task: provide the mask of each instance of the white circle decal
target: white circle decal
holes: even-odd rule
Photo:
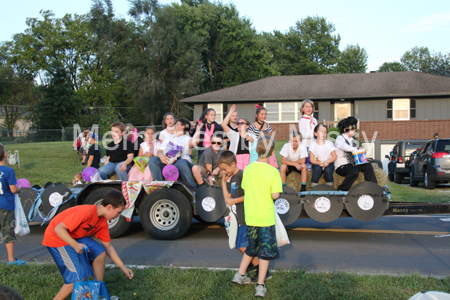
[[[357,201],[358,206],[363,210],[367,211],[368,210],[372,209],[374,205],[374,199],[370,196],[366,195],[362,195]]]
[[[54,207],[62,203],[63,197],[64,196],[60,194],[57,192],[53,192],[49,197],[49,203]]]
[[[325,197],[320,197],[316,199],[314,205],[316,210],[321,213],[325,213],[329,211],[331,207],[331,203],[329,199]]]
[[[210,197],[207,197],[202,200],[202,205],[203,209],[207,212],[210,212],[215,209],[216,203],[214,199]]]
[[[289,203],[286,199],[280,198],[275,201],[275,209],[278,214],[285,214],[289,211],[290,207]]]
[[[235,203],[232,207],[232,210],[234,214],[237,214],[236,209],[236,205]]]

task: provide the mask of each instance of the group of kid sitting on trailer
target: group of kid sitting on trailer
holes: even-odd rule
[[[136,181],[151,180],[165,180],[162,171],[167,164],[172,164],[178,169],[180,178],[194,190],[205,184],[219,183],[223,175],[217,163],[220,154],[227,149],[236,156],[236,166],[243,171],[251,162],[257,161],[256,142],[260,136],[271,135],[273,129],[267,121],[267,109],[257,104],[254,123],[239,117],[234,104],[220,125],[215,121],[216,113],[214,109],[206,108],[195,127],[186,119],[177,119],[173,113],[166,113],[163,118],[164,129],[156,138],[156,129],[150,126],[145,129],[144,139],[137,136],[136,132],[119,122],[111,124],[111,134],[114,141],[107,145],[105,166],[99,168],[100,179],[106,179],[115,172],[120,180]],[[269,164],[278,169],[281,175],[283,185],[285,185],[287,175],[292,172],[301,173],[301,191],[306,191],[307,173],[312,170],[311,187],[317,186],[323,173],[327,185],[334,186],[333,172],[346,178],[336,189],[347,192],[362,171],[365,181],[378,182],[371,164],[355,164],[352,152],[358,151],[353,139],[358,121],[352,117],[341,120],[338,125],[341,134],[334,143],[327,139],[328,131],[324,124],[319,124],[313,116],[315,102],[305,99],[301,104],[300,112],[302,116],[299,122],[299,131],[291,131],[289,142],[284,145],[279,153],[283,159],[279,168],[274,153],[269,157]],[[133,161],[135,157],[145,157],[148,161],[147,166],[138,168]],[[167,155],[167,149],[171,148],[178,146],[177,158]],[[197,164],[193,165],[192,154],[193,147],[198,147],[198,157]],[[135,139],[126,138],[130,133],[135,135]],[[90,139],[95,143],[96,137]]]

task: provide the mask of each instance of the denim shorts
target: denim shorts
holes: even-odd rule
[[[271,225],[273,226],[264,227],[248,226],[248,245],[245,251],[246,255],[253,257],[257,257],[264,260],[274,260],[279,258],[279,254],[276,240],[275,229],[275,225]]]

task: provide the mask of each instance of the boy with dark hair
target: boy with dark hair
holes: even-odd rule
[[[192,168],[192,172],[195,179],[198,185],[198,187],[204,185],[205,183],[203,179],[204,176],[208,176],[210,179],[210,184],[212,184],[212,176],[218,176],[220,172],[217,162],[218,158],[223,151],[222,145],[223,143],[223,136],[220,134],[214,134],[211,138],[211,146],[205,150],[204,150],[198,165],[194,165]]]
[[[111,125],[111,134],[113,141],[107,145],[106,150],[107,159],[104,166],[99,169],[99,173],[102,180],[108,179],[107,177],[115,172],[118,176],[119,180],[126,181],[128,180],[128,173],[132,166],[131,162],[133,161],[134,155],[133,143],[124,137],[125,125],[120,122],[116,122]]]
[[[14,257],[14,244],[16,240],[15,229],[15,193],[20,193],[21,189],[16,186],[17,183],[14,171],[12,168],[5,166],[6,156],[5,150],[2,144],[0,144],[0,155],[1,159],[0,164],[0,223],[1,231],[6,248],[8,257],[8,265],[24,265],[26,262]]]
[[[4,285],[0,285],[0,300],[23,300],[22,296],[15,290],[8,286]]]
[[[133,276],[133,272],[125,266],[119,257],[111,243],[108,226],[108,221],[113,219],[119,217],[124,208],[126,203],[122,193],[116,190],[106,192],[100,205],[82,205],[73,207],[66,210],[55,216],[49,224],[44,234],[43,245],[47,247],[64,279],[64,284],[54,299],[64,299],[72,293],[73,283],[93,275],[89,268],[81,268],[80,265],[87,263],[83,254],[83,247],[87,247],[89,251],[88,254],[90,264],[97,280],[102,281],[104,276],[106,255],[116,264],[130,280]],[[100,239],[100,244],[90,237],[94,233],[96,238]]]
[[[267,288],[264,284],[270,261],[279,258],[278,250],[275,233],[275,209],[273,200],[278,198],[280,193],[282,193],[282,184],[280,174],[277,169],[267,163],[274,150],[275,144],[274,140],[269,136],[261,136],[257,142],[256,151],[258,154],[258,160],[247,166],[243,174],[242,187],[245,191],[245,203],[244,207],[245,215],[245,220],[248,227],[248,245],[243,256],[239,270],[235,275],[233,279],[233,283],[244,284],[250,284],[252,279],[246,276],[246,272],[247,268],[254,257],[258,257],[259,261],[259,270],[255,296],[264,297],[267,292]]]
[[[101,150],[99,144],[97,143],[98,139],[98,136],[93,132],[89,134],[89,140],[88,158],[87,167],[93,167],[97,169],[101,168],[100,167],[101,154]]]
[[[243,171],[237,167],[236,155],[231,151],[222,151],[217,162],[218,166],[223,172],[224,174],[222,178],[222,188],[225,201],[229,206],[234,207],[233,211],[235,211],[238,224],[238,232],[236,238],[236,249],[244,255],[245,250],[248,245],[248,233],[247,226],[245,222],[244,205],[244,191],[241,186],[243,174]],[[255,257],[252,261],[254,268],[259,264],[258,259]]]

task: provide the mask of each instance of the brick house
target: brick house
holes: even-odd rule
[[[255,114],[255,104],[261,104],[268,109],[268,121],[276,133],[275,140],[288,140],[289,128],[298,127],[300,102],[305,99],[312,99],[316,106],[314,114],[318,122],[333,125],[345,117],[353,116],[359,119],[360,141],[364,134],[370,142],[365,144],[369,156],[384,161],[384,155],[389,153],[395,143],[400,140],[432,138],[436,132],[441,137],[450,137],[450,77],[441,76],[418,72],[384,72],[378,73],[327,74],[319,75],[275,76],[183,99],[182,102],[193,106],[195,119],[199,117],[205,108],[210,107],[216,109],[216,120],[220,123],[229,107],[236,103],[239,115],[253,122]]]

